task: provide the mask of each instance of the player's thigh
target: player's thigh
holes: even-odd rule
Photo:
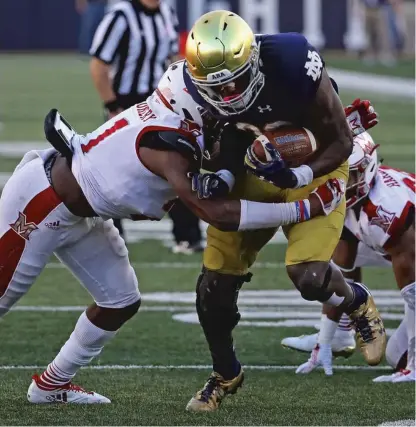
[[[17,300],[27,292],[43,269],[59,242],[62,230],[54,230],[48,226],[52,223],[63,220],[68,212],[59,199],[47,180],[41,160],[36,157],[20,168],[12,176],[4,188],[0,200],[0,315],[6,313]]]
[[[126,245],[112,221],[104,221],[100,219],[86,219],[83,226],[89,229],[81,238],[56,250],[57,257],[69,268],[91,295],[98,306],[109,308],[124,308],[138,301],[140,297],[137,278],[133,268],[130,263]]]
[[[278,229],[275,228],[249,231],[231,232],[224,232],[217,229],[215,227],[209,226],[207,230],[207,245],[204,252],[203,260],[206,268],[225,274],[244,275],[255,261],[259,252],[274,235]]]
[[[218,271],[225,274],[230,274],[241,275],[246,274],[248,269],[255,261],[258,253],[262,248],[273,236],[277,228],[248,231],[230,232],[221,231],[209,225],[207,232],[207,246],[204,252],[204,264],[208,269]],[[270,184],[260,180],[251,174],[247,173],[237,177],[236,184],[230,197],[234,199],[243,199],[264,202],[277,202],[282,200],[282,190]]]
[[[286,265],[292,265],[306,262],[321,261],[325,262],[330,260],[337,245],[341,234],[345,218],[346,204],[344,199],[338,207],[332,213],[327,216],[318,216],[308,221],[284,227],[284,231],[288,240],[288,246],[285,259]],[[343,164],[338,169],[331,173],[315,180],[308,186],[298,189],[286,191],[286,202],[303,199],[308,197],[311,191],[331,178],[340,178],[347,182],[348,180],[348,164]]]

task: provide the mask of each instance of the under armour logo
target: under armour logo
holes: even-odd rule
[[[9,224],[13,231],[14,231],[21,237],[26,240],[29,240],[29,236],[34,230],[38,229],[37,225],[35,223],[31,222],[27,223],[27,219],[25,214],[20,212],[19,211],[19,216],[15,223],[11,224]]]
[[[304,67],[307,71],[307,75],[311,77],[315,81],[320,78],[322,72],[323,64],[320,55],[315,51],[310,51],[309,49],[308,54],[308,58],[310,60],[306,62]]]
[[[272,109],[270,105],[266,105],[265,107],[258,106],[258,109],[260,113],[263,113],[267,111],[272,111]]]

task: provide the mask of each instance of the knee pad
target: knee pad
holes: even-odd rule
[[[307,270],[298,283],[298,287],[301,293],[301,295],[305,300],[312,301],[327,302],[334,292],[328,291],[328,287],[331,279],[332,273],[332,269],[330,264],[323,278],[313,270],[313,268]]]
[[[196,306],[198,315],[201,325],[205,330],[218,327],[231,330],[237,325],[241,317],[238,311],[237,301],[239,291],[243,283],[251,279],[251,274],[243,276],[237,276],[224,274],[209,270],[204,267],[198,279],[196,289]]]

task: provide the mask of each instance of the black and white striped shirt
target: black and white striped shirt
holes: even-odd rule
[[[178,23],[176,15],[167,3],[162,0],[158,9],[152,11],[144,7],[139,0],[122,0],[115,4],[104,17],[97,30],[90,50],[90,54],[104,62],[111,65],[111,74],[113,81],[113,89],[118,97],[127,95],[131,97],[150,94],[157,85],[164,72],[168,58],[178,53]]]

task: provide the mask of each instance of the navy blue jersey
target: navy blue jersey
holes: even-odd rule
[[[314,99],[322,77],[322,71],[324,67],[324,62],[315,48],[309,44],[305,37],[297,33],[283,33],[271,35],[257,35],[256,39],[260,50],[260,69],[265,77],[265,84],[252,106],[246,111],[238,115],[223,117],[228,121],[234,121],[250,123],[260,128],[266,124],[278,121],[287,121],[301,125],[308,107]],[[221,117],[203,99],[198,93],[189,76],[184,71],[184,79],[188,90],[195,101],[211,111],[217,117]]]

